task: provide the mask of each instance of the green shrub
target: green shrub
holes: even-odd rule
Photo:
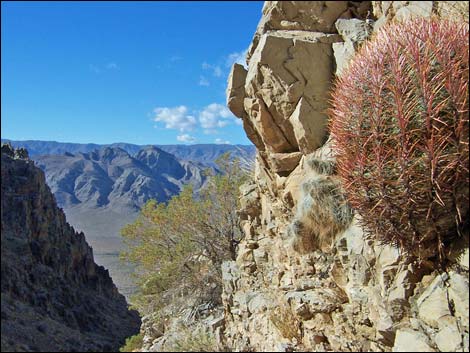
[[[218,162],[222,174],[209,176],[206,187],[195,195],[190,185],[185,187],[180,194],[173,197],[166,204],[151,200],[145,204],[135,222],[124,227],[121,232],[128,247],[128,251],[121,254],[122,258],[137,265],[138,282],[139,286],[137,295],[132,298],[132,303],[143,314],[165,307],[179,298],[191,298],[185,302],[195,305],[205,303],[220,304],[222,288],[221,283],[221,262],[235,259],[237,245],[242,235],[236,213],[239,201],[239,186],[243,183],[247,176],[240,166],[238,160],[231,160],[228,154],[222,156]]]
[[[201,329],[194,329],[187,327],[182,326],[178,333],[178,338],[171,338],[171,341],[166,343],[165,348],[168,352],[216,352],[220,351],[215,338],[214,335],[208,332]]]
[[[469,173],[469,121],[468,94],[469,56],[468,25],[462,23],[422,19],[384,26],[373,39],[364,45],[335,85],[330,113],[330,128],[334,143],[338,171],[350,202],[362,217],[364,228],[382,242],[399,246],[404,250],[421,255],[425,249],[442,257],[445,248],[468,221]]]
[[[126,341],[125,345],[121,348],[120,347],[120,352],[127,352],[140,351],[142,347],[143,343],[143,337],[142,332],[138,334],[130,337],[126,339]]]

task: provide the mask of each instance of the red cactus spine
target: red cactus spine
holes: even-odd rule
[[[433,253],[442,256],[444,248],[468,221],[469,175],[469,97],[468,93],[469,61],[468,25],[438,20],[417,19],[403,23],[392,24],[380,30],[374,38],[363,46],[346,71],[338,78],[332,96],[330,114],[330,130],[335,143],[339,175],[343,182],[349,201],[362,217],[364,228],[383,242],[401,246],[404,250],[414,253],[433,248]]]

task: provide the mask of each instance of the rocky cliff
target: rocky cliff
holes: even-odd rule
[[[140,320],[136,312],[129,311],[124,297],[119,294],[108,273],[104,268],[95,264],[92,250],[85,240],[84,233],[76,233],[66,220],[63,211],[57,207],[55,199],[45,181],[44,173],[29,160],[24,149],[14,150],[3,144],[1,156],[1,312],[1,351],[106,351],[117,350],[123,343],[125,338],[139,331]]]
[[[340,75],[360,45],[379,28],[392,19],[402,21],[415,16],[468,17],[468,2],[398,1],[369,2],[325,1],[266,1],[263,10],[263,14],[247,56],[247,69],[236,63],[230,75],[227,91],[227,103],[232,112],[241,119],[248,136],[257,147],[256,170],[253,184],[244,187],[240,215],[245,237],[239,246],[237,260],[223,263],[225,325],[223,339],[228,346],[237,351],[469,351],[469,261],[468,234],[455,243],[447,255],[446,266],[439,268],[436,258],[407,256],[394,247],[381,244],[366,236],[359,224],[359,216],[348,206],[335,173],[335,162],[327,128],[328,97],[335,75]]]

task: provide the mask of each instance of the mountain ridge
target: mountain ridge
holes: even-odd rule
[[[109,144],[79,143],[73,143],[52,141],[36,140],[25,140],[21,141],[2,138],[1,143],[9,143],[16,148],[26,148],[31,157],[38,155],[51,154],[57,154],[87,152],[107,147],[119,147],[126,151],[132,156],[148,146],[154,146],[174,155],[181,159],[203,162],[202,158],[209,159],[209,164],[215,167],[215,160],[223,153],[231,151],[234,157],[244,160],[250,156],[253,160],[256,150],[254,145],[226,144],[196,144],[190,145],[170,144],[166,145],[152,144],[139,145],[120,142]],[[206,152],[210,152],[209,156]]]

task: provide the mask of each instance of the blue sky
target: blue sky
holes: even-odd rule
[[[100,143],[125,142],[139,144],[216,143],[250,144],[240,123],[225,107],[225,93],[227,77],[232,63],[243,59],[261,16],[262,2],[128,2],[1,2],[1,137],[17,140],[29,139],[84,143]]]

